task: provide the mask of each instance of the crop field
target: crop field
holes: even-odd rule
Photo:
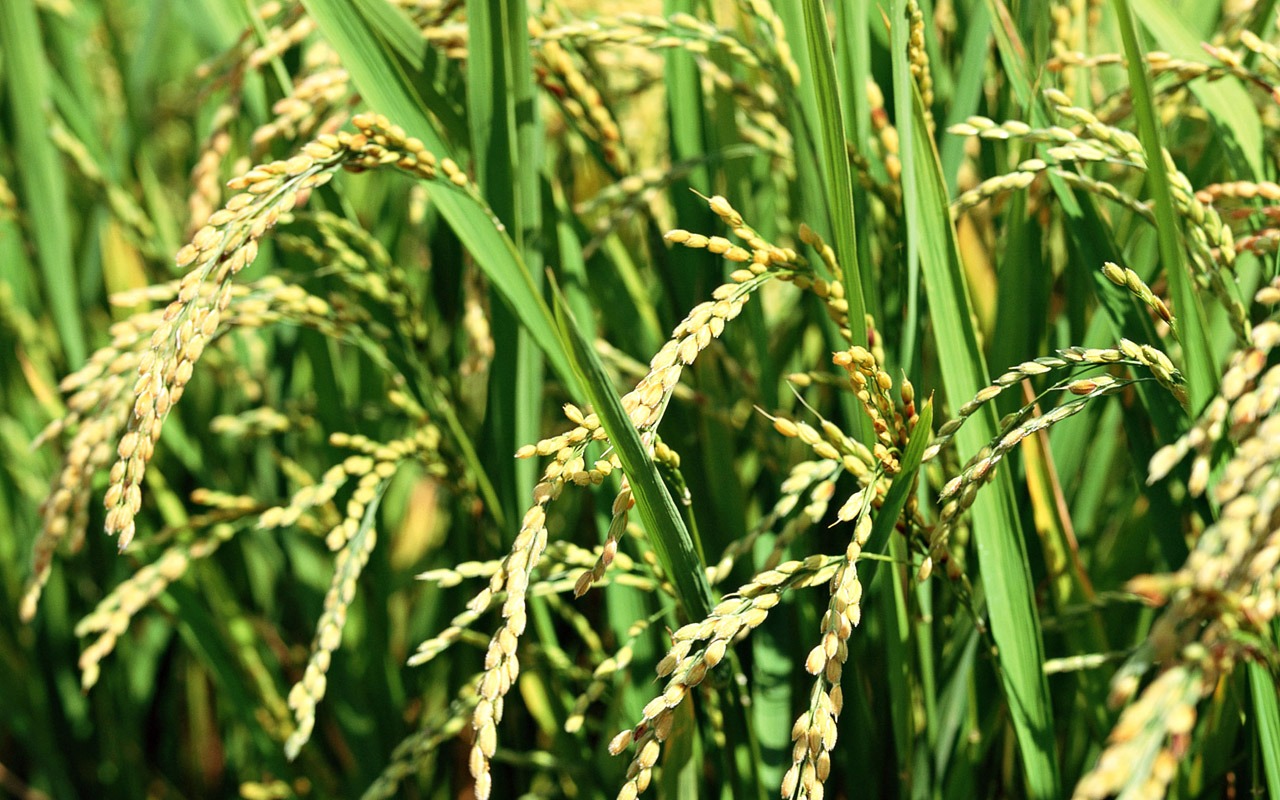
[[[724,799],[1280,798],[1280,7],[1273,0],[645,0],[0,0],[0,798]]]

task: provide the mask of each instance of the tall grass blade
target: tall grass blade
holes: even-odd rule
[[[537,289],[541,272],[541,137],[528,36],[527,4],[521,0],[471,0],[467,13],[470,47],[467,74],[468,121],[477,181],[495,216],[502,221]],[[495,351],[487,410],[496,449],[514,452],[521,445],[538,439],[542,392],[542,359],[529,332],[521,328],[517,318],[508,308],[495,308],[491,324],[496,340],[508,343]],[[518,498],[527,497],[535,482],[536,463],[521,459],[498,474],[511,477],[503,482],[503,504],[514,509]]]
[[[1052,710],[1047,683],[1040,667],[1044,657],[1043,640],[1023,535],[1011,479],[1003,470],[977,497],[973,510],[973,529],[992,632],[997,646],[1001,682],[1013,722],[1029,796],[1036,798],[1056,798],[1062,795],[1054,747]],[[972,311],[957,248],[936,150],[928,136],[916,135],[903,143],[905,202],[917,205],[920,228],[907,234],[918,237],[944,384],[954,404],[973,396],[988,383],[986,365],[971,322]],[[987,403],[957,434],[957,443],[963,453],[974,453],[997,434],[995,413]],[[925,131],[924,115],[918,92],[913,90],[914,131]]]
[[[561,328],[573,366],[589,400],[619,457],[630,482],[637,509],[660,562],[675,587],[678,601],[690,619],[706,618],[711,606],[711,591],[707,579],[705,566],[699,557],[692,537],[645,448],[636,429],[631,423],[594,348],[584,338],[561,296],[557,308]]]
[[[1160,259],[1168,280],[1178,319],[1178,332],[1185,351],[1187,380],[1192,413],[1197,413],[1206,406],[1217,389],[1217,377],[1221,372],[1211,348],[1204,322],[1205,316],[1197,291],[1189,273],[1180,239],[1181,224],[1173,204],[1165,161],[1162,131],[1158,124],[1151,93],[1151,87],[1128,0],[1113,0],[1125,51],[1134,111],[1148,167],[1148,181],[1154,201]]]
[[[842,269],[854,345],[867,346],[866,330],[861,323],[865,315],[864,280],[858,257],[852,186],[847,149],[847,136],[826,13],[822,0],[802,0],[809,72],[801,76],[801,81],[811,85],[816,101],[814,112],[806,118],[806,123],[818,143],[833,234],[832,244]]]
[[[14,128],[15,143],[22,156],[17,165],[26,207],[31,210],[31,226],[44,285],[44,293],[70,367],[77,368],[83,363],[86,353],[79,297],[79,286],[72,247],[72,225],[66,198],[67,181],[60,157],[48,135],[48,115],[50,111],[49,79],[51,70],[41,49],[42,35],[33,0],[14,0],[0,4],[0,54],[4,60],[7,96]]]
[[[1273,675],[1264,664],[1251,663],[1247,666],[1259,747],[1261,751],[1266,784],[1271,797],[1280,797],[1280,703],[1278,699],[1280,692]]]

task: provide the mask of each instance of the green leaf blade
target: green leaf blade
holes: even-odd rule
[[[628,417],[595,350],[582,334],[561,297],[556,308],[572,364],[589,399],[622,463],[624,472],[628,477],[637,509],[662,566],[671,580],[681,604],[691,619],[704,619],[711,611],[711,593],[704,564],[698,555],[691,535],[664,485],[635,428]]]
[[[20,174],[24,205],[32,211],[31,224],[47,302],[70,368],[78,368],[85,360],[86,348],[72,248],[72,228],[67,201],[67,182],[61,159],[49,137],[46,115],[50,104],[48,77],[50,68],[40,48],[42,37],[34,3],[30,0],[12,0],[0,4],[0,52],[3,56],[17,148],[22,157],[16,165]]]
[[[1147,163],[1148,182],[1154,199],[1160,259],[1169,283],[1178,319],[1177,329],[1184,346],[1189,396],[1193,413],[1197,413],[1206,406],[1216,392],[1217,376],[1221,374],[1208,339],[1204,323],[1205,313],[1187,266],[1180,240],[1181,222],[1174,206],[1165,162],[1163,140],[1153,101],[1150,81],[1138,40],[1132,13],[1127,0],[1113,0],[1124,45],[1134,110]]]
[[[1054,743],[1052,705],[1043,671],[1044,645],[1029,564],[1011,478],[1003,470],[977,495],[973,508],[973,530],[992,633],[998,649],[999,676],[1013,722],[1029,796],[1046,800],[1062,796]],[[917,205],[919,228],[908,233],[919,238],[922,268],[928,289],[938,355],[947,392],[955,403],[973,396],[988,383],[985,360],[976,340],[970,301],[957,247],[936,148],[930,138],[915,134],[904,146],[904,183],[914,188],[907,201]],[[987,403],[960,430],[955,438],[963,452],[976,452],[998,433],[994,410]],[[918,91],[912,91],[914,131],[925,131],[924,114]]]

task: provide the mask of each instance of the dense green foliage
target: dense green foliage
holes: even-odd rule
[[[1040,798],[1280,796],[1280,569],[1280,222],[1280,43],[1275,1],[930,0],[666,0],[612,7],[520,0],[95,0],[0,0],[0,542],[0,795],[20,797],[765,797]]]

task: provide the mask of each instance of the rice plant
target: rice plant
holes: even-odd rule
[[[1280,587],[1280,184],[1280,19],[1274,2],[1164,3],[1154,0],[896,0],[578,3],[507,0],[352,0],[152,2],[13,0],[0,4],[0,370],[0,516],[13,534],[0,539],[0,787],[15,797],[681,797],[1123,798],[1280,795],[1277,591]]]

